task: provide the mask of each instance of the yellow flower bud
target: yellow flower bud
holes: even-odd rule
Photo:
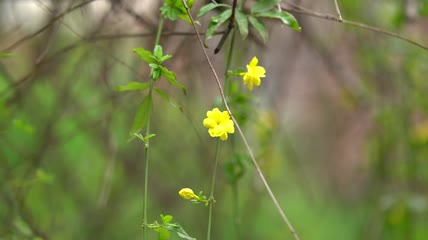
[[[198,196],[194,194],[193,190],[189,188],[184,188],[179,191],[179,195],[183,198],[188,200],[193,199],[199,200],[199,197]]]

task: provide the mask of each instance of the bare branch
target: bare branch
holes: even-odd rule
[[[370,30],[370,31],[386,35],[402,40],[411,44],[418,47],[428,51],[428,47],[405,36],[392,32],[384,30],[380,28],[357,22],[338,18],[329,14],[323,14],[312,10],[306,9],[295,4],[287,3],[288,5],[292,6],[291,8],[287,7],[282,7],[282,10],[292,13],[304,15],[314,17],[331,21],[335,21],[347,25],[358,27],[362,29]]]
[[[24,37],[18,40],[8,47],[0,51],[3,52],[9,52],[22,44],[28,40],[29,40],[35,37],[46,30],[57,21],[62,18],[67,14],[88,4],[97,0],[87,0],[68,9],[62,13],[57,16],[56,16],[44,26],[35,32]]]

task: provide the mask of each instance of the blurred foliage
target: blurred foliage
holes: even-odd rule
[[[142,239],[142,201],[144,166],[144,143],[135,139],[129,142],[129,130],[143,95],[140,91],[147,88],[145,76],[150,75],[150,68],[141,67],[139,57],[131,49],[152,44],[149,39],[130,42],[99,43],[80,41],[73,47],[63,48],[75,43],[76,38],[60,33],[47,51],[45,38],[40,37],[15,51],[0,54],[0,239]],[[239,80],[232,78],[230,103],[232,109],[248,134],[258,160],[280,202],[301,239],[401,239],[424,240],[428,234],[428,84],[428,52],[397,40],[359,29],[344,28],[346,37],[341,44],[349,45],[359,80],[358,86],[346,90],[352,98],[352,107],[347,107],[344,112],[369,116],[370,127],[363,141],[360,171],[364,171],[364,180],[359,189],[346,186],[354,195],[349,197],[329,183],[328,172],[340,173],[341,169],[317,159],[317,149],[307,148],[303,139],[323,148],[337,133],[328,128],[318,137],[302,136],[311,130],[293,131],[293,125],[281,124],[281,113],[272,106],[259,111],[261,104],[258,99],[239,89]],[[157,219],[160,213],[170,213],[181,226],[172,225],[179,232],[184,228],[189,235],[197,239],[205,238],[207,212],[203,204],[191,205],[176,194],[184,186],[208,192],[212,161],[214,140],[207,135],[202,123],[205,111],[211,103],[214,89],[208,88],[207,69],[205,65],[198,65],[201,60],[188,52],[175,55],[187,73],[177,72],[177,80],[185,86],[188,94],[172,94],[176,89],[166,84],[155,90],[152,127],[156,137],[151,138],[151,149],[149,219]],[[214,206],[213,239],[292,239],[284,225],[262,186],[236,133],[230,143],[243,150],[230,154],[231,146],[222,145],[220,157],[223,172],[219,174]],[[405,17],[403,1],[361,1],[345,0],[339,2],[344,17],[426,40],[426,35],[405,30],[409,24]],[[171,18],[185,18],[183,7],[175,4],[179,1],[167,1],[161,13]],[[266,28],[272,26],[246,14],[253,27],[267,40]],[[164,215],[161,222],[150,226],[162,232],[162,228],[171,227],[169,215]],[[428,1],[419,0],[420,19],[426,20]],[[246,19],[239,23],[242,36],[247,36]],[[41,64],[35,64],[40,53],[46,50],[47,54]],[[246,49],[237,47],[237,55],[243,55]],[[175,70],[180,64],[170,64],[167,69]],[[192,72],[195,66],[200,67],[202,74]],[[150,232],[150,239],[156,239],[158,232]],[[191,50],[197,52],[196,43],[192,42]],[[329,112],[331,106],[323,106],[322,111]],[[172,233],[170,239],[181,239]],[[193,64],[186,65],[190,56]],[[197,88],[198,80],[203,87]]]

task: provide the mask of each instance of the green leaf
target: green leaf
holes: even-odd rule
[[[289,13],[282,11],[271,11],[267,12],[264,12],[256,14],[255,16],[259,17],[272,18],[278,19],[282,21],[283,23],[284,24],[295,30],[299,31],[302,29],[301,28],[298,23],[294,16]]]
[[[264,43],[266,43],[268,39],[268,33],[266,28],[262,21],[252,16],[249,16],[249,20],[252,25],[259,33],[262,38]]]
[[[161,46],[157,44],[155,47],[153,52],[155,57],[158,61],[163,57],[163,51],[162,46]]]
[[[204,16],[206,14],[210,11],[218,7],[224,7],[229,8],[232,6],[225,4],[218,4],[214,3],[210,3],[206,5],[200,8],[200,9],[197,16],[198,17]]]
[[[187,12],[184,14],[180,14],[179,17],[180,18],[185,21],[189,23],[190,24],[192,24],[192,22],[190,18],[187,14]]]
[[[153,104],[149,96],[146,96],[139,106],[139,107],[134,118],[132,126],[130,132],[132,134],[137,132],[144,128],[146,126],[148,118],[150,114]]]
[[[146,89],[150,87],[150,85],[151,84],[138,82],[132,81],[130,82],[129,82],[125,85],[116,87],[116,91],[120,92],[127,91],[135,91],[142,90]]]
[[[155,87],[154,89],[156,93],[158,93],[160,97],[161,97],[165,100],[169,102],[170,101],[169,97],[167,93],[160,89]]]
[[[190,8],[188,9],[191,9],[194,3],[194,0],[187,0],[187,2],[186,2],[188,7]],[[181,4],[182,4],[181,0],[177,0],[181,2]],[[184,6],[183,7],[184,9]]]
[[[174,72],[167,69],[167,68],[160,66],[159,66],[161,70],[161,74],[170,84],[179,88],[183,91],[184,95],[187,95],[186,88],[176,80],[176,76]]]
[[[171,55],[164,55],[166,56],[162,56],[160,60],[159,58],[160,63],[161,63],[171,58],[173,56]]]
[[[205,37],[205,40],[211,39],[214,33],[217,29],[219,27],[227,20],[231,17],[232,11],[231,9],[228,9],[217,15],[212,17],[208,27],[207,30]]]
[[[142,142],[145,142],[145,140],[143,136],[139,133],[134,132],[134,134],[133,135],[140,139]]]
[[[170,223],[173,219],[174,218],[170,215],[165,215],[164,217],[161,213],[161,216],[163,223]]]
[[[280,2],[280,0],[262,0],[260,1],[259,1],[255,4],[253,6],[250,11],[251,11],[251,13],[265,12],[266,11],[271,10],[274,6]]]
[[[137,53],[142,60],[150,64],[151,63],[156,63],[155,57],[153,56],[152,52],[148,51],[143,48],[136,48],[132,50],[136,53]]]
[[[150,68],[151,66],[151,71],[150,75],[152,79],[156,81],[157,80],[160,78],[161,74],[161,66],[157,64],[149,64]]]
[[[154,88],[155,92],[159,94],[158,95],[168,102],[171,106],[178,109],[182,112],[183,112],[183,107],[172,101],[170,99],[167,93],[162,90],[158,88]]]
[[[169,240],[171,235],[170,231],[164,228],[159,228],[158,231],[159,235],[158,233],[158,240]]]
[[[248,23],[247,16],[242,12],[238,9],[235,10],[236,21],[238,25],[239,30],[243,38],[244,40],[248,34]]]
[[[144,139],[145,141],[157,135],[155,134],[148,134],[148,135],[144,137]]]
[[[183,239],[190,240],[196,240],[196,238],[194,238],[188,235],[186,231],[178,224],[174,224],[176,225],[173,225],[173,229],[170,231],[172,231],[176,232],[179,237]]]

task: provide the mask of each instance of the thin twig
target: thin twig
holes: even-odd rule
[[[62,18],[67,14],[88,4],[97,0],[88,0],[76,5],[72,7],[60,14],[56,16],[44,26],[35,32],[24,37],[18,40],[8,47],[0,51],[3,52],[9,52],[22,44],[28,40],[32,39],[33,38],[41,33],[47,29],[58,20]]]
[[[337,0],[334,0],[334,4],[335,4],[336,11],[340,20],[343,21],[343,20],[339,6]]]
[[[128,33],[108,34],[103,34],[86,37],[81,40],[89,41],[108,40],[126,38],[137,38],[154,36],[157,33],[153,32],[148,32],[146,33]],[[196,33],[192,32],[172,31],[166,31],[161,33],[162,36],[173,36],[171,37],[178,36],[194,36],[195,34]],[[224,33],[224,31],[219,31],[212,34],[215,35],[219,35]],[[204,35],[207,33],[203,32],[205,33],[201,33],[199,34]]]
[[[411,44],[418,47],[428,51],[428,46],[426,46],[409,38],[399,34],[393,32],[387,31],[377,27],[372,26],[358,22],[341,19],[332,15],[328,14],[324,14],[311,10],[289,3],[286,3],[292,6],[292,8],[282,7],[282,10],[292,13],[304,15],[314,17],[331,21],[335,21],[343,24],[357,27],[371,31],[389,36],[402,40]]]
[[[234,27],[235,23],[235,13],[237,5],[237,0],[234,0],[233,3],[232,8],[232,12],[227,29],[224,33],[217,46],[214,51],[215,54],[217,54],[221,49],[225,41],[229,35],[231,31]]]
[[[286,216],[284,212],[278,202],[275,196],[267,182],[262,172],[246,139],[246,138],[239,125],[232,113],[227,102],[223,89],[216,71],[213,66],[204,46],[203,41],[197,29],[192,16],[186,2],[186,0],[182,0],[184,6],[189,17],[190,18],[201,48],[202,49],[208,64],[214,76],[224,104],[235,125],[236,129],[237,129],[242,140],[249,154],[256,171],[261,179],[271,198],[282,218],[288,227],[293,236],[295,240],[300,240],[296,232]]]

